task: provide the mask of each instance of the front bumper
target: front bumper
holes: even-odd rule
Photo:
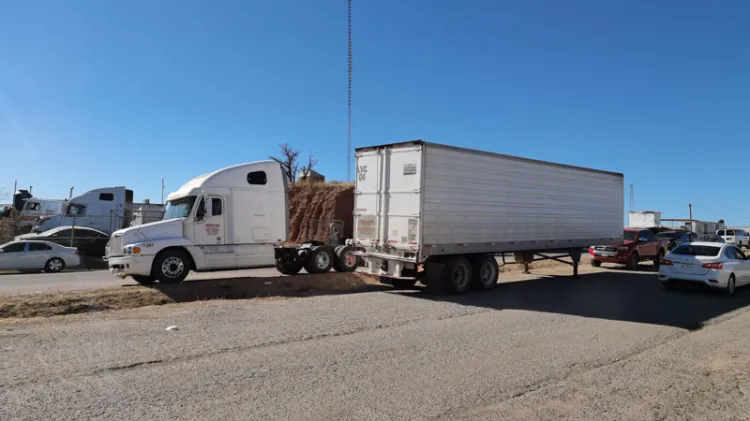
[[[590,257],[595,260],[605,263],[609,263],[624,264],[630,259],[630,255],[625,253],[618,253],[613,256],[606,256],[599,254],[593,254],[589,253]]]
[[[124,256],[118,256],[108,257],[108,261],[109,269],[111,273],[122,278],[131,275],[139,275],[148,276],[150,275],[153,261],[153,256],[135,255],[128,255]]]

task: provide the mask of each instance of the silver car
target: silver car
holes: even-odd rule
[[[81,261],[77,248],[62,246],[58,244],[47,241],[35,240],[19,241],[13,241],[0,245],[0,270],[17,270],[26,271],[43,270],[46,272],[59,272],[67,267],[74,267],[80,265]]]

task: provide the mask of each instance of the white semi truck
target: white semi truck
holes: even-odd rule
[[[310,273],[321,273],[330,271],[332,267],[339,271],[352,271],[357,268],[351,245],[328,245],[318,242],[310,242],[298,247],[284,247],[289,232],[288,199],[286,178],[277,162],[269,160],[228,167],[194,178],[169,195],[163,220],[113,232],[106,250],[106,258],[111,272],[122,277],[131,276],[141,284],[182,282],[190,271],[212,271],[271,266],[275,265],[281,273],[292,275],[300,272],[303,267]]]
[[[354,253],[365,262],[365,271],[402,287],[411,286],[419,279],[430,288],[460,294],[472,287],[489,290],[495,286],[499,271],[497,258],[513,252],[517,264],[546,259],[560,260],[556,253],[569,255],[576,276],[582,250],[593,244],[616,244],[622,241],[624,213],[623,174],[528,159],[418,141],[412,141],[356,149],[356,185],[354,213]]]
[[[263,161],[228,167],[193,179],[168,196],[164,221],[114,231],[106,251],[111,272],[122,277],[131,276],[141,284],[182,282],[190,271],[215,271],[276,265],[280,273],[294,275],[304,267],[308,273],[327,273],[332,267],[339,271],[354,271],[360,260],[365,266],[359,269],[396,285],[410,286],[420,279],[429,286],[459,294],[472,287],[491,290],[499,278],[497,257],[514,252],[517,262],[530,262],[536,257],[560,260],[547,252],[569,254],[576,275],[582,250],[593,244],[620,243],[623,235],[623,178],[621,174],[416,141],[356,149],[354,237],[339,245],[311,242],[298,247],[283,246],[289,232],[289,222],[286,178],[276,161]]]

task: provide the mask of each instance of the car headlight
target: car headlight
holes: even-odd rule
[[[619,252],[626,252],[630,249],[629,248],[625,246],[620,246],[622,247],[618,247],[617,250]]]

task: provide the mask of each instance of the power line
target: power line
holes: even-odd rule
[[[348,118],[347,141],[347,182],[351,182],[351,150],[352,146],[351,142],[352,122],[352,35],[351,12],[351,0],[348,0]]]

